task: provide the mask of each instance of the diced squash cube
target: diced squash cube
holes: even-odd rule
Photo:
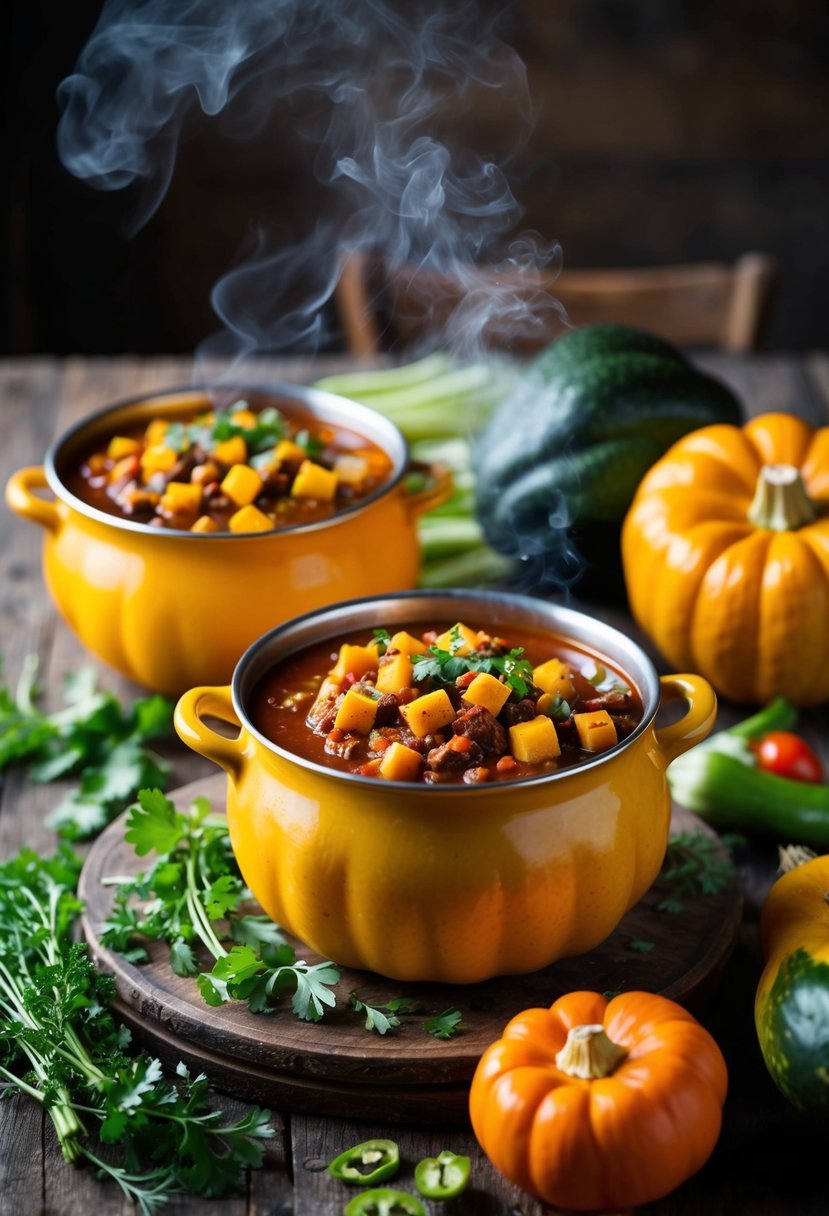
[[[438,648],[448,651],[456,655],[466,655],[475,649],[478,634],[459,621],[453,628],[440,635],[436,640],[435,644]],[[457,640],[453,640],[453,631],[457,631]]]
[[[335,459],[334,470],[340,482],[355,487],[363,485],[369,474],[369,464],[363,457],[350,454],[345,454]]]
[[[280,440],[274,449],[272,457],[274,464],[278,466],[284,465],[298,467],[307,459],[307,451],[290,440]]]
[[[448,695],[443,688],[424,695],[400,707],[400,712],[415,735],[421,738],[436,732],[453,721],[456,714]]]
[[[405,631],[399,631],[391,637],[389,644],[389,649],[395,649],[408,656],[425,654],[429,648],[424,642]]]
[[[234,425],[247,429],[254,428],[257,424],[257,416],[253,411],[248,408],[242,408],[232,411],[232,421]]]
[[[379,691],[385,693],[397,693],[412,684],[413,665],[408,656],[400,652],[385,663],[379,666],[376,686]]]
[[[244,439],[240,436],[234,436],[216,444],[213,450],[213,456],[224,465],[244,464],[247,459],[247,449]]]
[[[155,446],[161,444],[168,429],[170,424],[167,420],[159,418],[151,421],[148,425],[145,431],[145,441],[148,446]]]
[[[241,508],[231,516],[228,522],[229,530],[233,532],[261,532],[273,530],[274,526],[273,521],[265,514],[253,505],[249,504]]]
[[[533,682],[546,693],[556,696],[560,696],[565,700],[572,700],[574,693],[570,665],[559,658],[553,658],[533,669]]]
[[[490,674],[482,672],[477,674],[462,694],[463,701],[471,705],[479,705],[489,710],[496,717],[510,696],[511,690],[510,686],[501,682],[495,677]]]
[[[374,645],[365,646],[346,644],[342,644],[340,649],[335,667],[331,670],[330,674],[333,678],[341,680],[350,674],[359,679],[378,668],[378,651]]]
[[[173,449],[161,444],[148,446],[140,457],[141,469],[146,479],[159,472],[168,472],[175,465],[179,458],[178,453]]]
[[[201,515],[192,526],[190,531],[200,533],[214,533],[220,530],[217,522],[210,515]]]
[[[573,715],[581,746],[586,750],[596,752],[607,750],[615,745],[618,741],[616,726],[607,710],[598,710],[589,712],[577,713]]]
[[[364,734],[368,734],[373,726],[377,711],[377,701],[351,687],[346,694],[337,712],[334,725],[336,729]]]
[[[306,459],[300,466],[292,485],[291,490],[292,497],[311,498],[330,502],[335,497],[337,486],[337,477],[335,472]]]
[[[560,753],[560,746],[555,727],[551,719],[545,716],[539,716],[528,721],[518,723],[509,728],[510,746],[513,757],[518,761],[535,764],[558,757]]]
[[[140,453],[143,445],[138,439],[121,436],[113,436],[109,442],[107,449],[107,456],[117,461],[125,457],[135,455]]]
[[[262,490],[262,480],[259,474],[247,464],[235,464],[228,472],[221,483],[221,490],[238,506],[245,506],[253,502]]]
[[[200,509],[202,498],[202,487],[196,484],[179,482],[169,482],[166,487],[161,497],[160,504],[163,510],[173,513],[184,512],[196,512]]]
[[[389,748],[384,752],[379,765],[379,773],[384,779],[411,781],[418,779],[423,762],[423,758],[419,753],[399,742],[393,742]]]

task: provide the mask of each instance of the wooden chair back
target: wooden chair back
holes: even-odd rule
[[[708,346],[731,352],[756,350],[771,301],[777,274],[776,260],[761,253],[746,253],[733,264],[705,263],[650,268],[606,270],[569,270],[541,275],[473,269],[461,276],[407,266],[390,268],[380,256],[357,251],[344,257],[335,300],[349,351],[361,357],[371,358],[390,346],[399,351],[449,327],[449,335],[467,320],[480,327],[483,346],[526,354],[541,348],[569,327],[601,322],[626,324],[655,333],[680,346]]]

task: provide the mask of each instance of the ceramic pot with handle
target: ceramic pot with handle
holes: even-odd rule
[[[586,952],[605,939],[656,878],[665,855],[671,805],[665,772],[670,761],[709,734],[716,714],[716,698],[708,682],[691,674],[659,677],[644,651],[622,633],[579,612],[523,596],[491,591],[415,592],[362,599],[319,610],[277,628],[254,643],[239,661],[230,686],[196,687],[180,698],[174,718],[183,742],[227,771],[227,813],[232,844],[246,882],[271,917],[323,955],[348,967],[366,968],[395,979],[471,983],[502,974],[531,972],[565,956]],[[255,728],[249,710],[253,690],[264,673],[299,649],[331,638],[333,651],[340,640],[380,625],[391,629],[461,619],[509,637],[510,626],[544,632],[608,661],[639,691],[644,711],[636,730],[613,749],[572,767],[520,781],[446,785],[391,781],[331,769],[283,749]],[[656,726],[661,701],[685,700],[688,708],[678,722]],[[205,719],[214,716],[238,726],[236,738],[223,735]]]
[[[381,489],[325,520],[259,533],[197,533],[158,528],[106,513],[82,500],[67,487],[69,473],[96,438],[106,438],[157,417],[184,419],[212,404],[204,390],[186,389],[155,394],[108,407],[83,420],[55,442],[46,457],[45,466],[22,469],[9,480],[5,496],[11,509],[44,530],[43,562],[45,581],[56,605],[85,646],[120,672],[149,688],[174,696],[194,684],[227,682],[241,653],[261,634],[293,616],[354,596],[399,591],[416,586],[420,562],[416,525],[418,515],[448,498],[452,478],[438,466],[423,466],[425,487],[410,493],[405,482],[410,465],[406,442],[396,426],[372,409],[320,391],[292,385],[254,389],[260,402],[353,430],[380,446],[391,461],[391,474]]]

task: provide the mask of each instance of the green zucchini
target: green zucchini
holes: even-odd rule
[[[618,532],[640,480],[655,461],[684,433],[712,423],[741,423],[740,405],[727,386],[693,368],[678,350],[650,333],[616,325],[595,325],[572,330],[538,355],[527,367],[513,392],[497,409],[475,443],[476,509],[489,544],[499,552],[528,564],[530,576],[545,582],[572,582],[580,575],[593,574],[593,590],[620,592],[622,585]]]

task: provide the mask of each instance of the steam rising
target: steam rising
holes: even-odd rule
[[[230,138],[285,137],[303,141],[322,187],[320,209],[300,245],[276,250],[262,233],[255,248],[213,288],[212,304],[224,327],[201,351],[233,361],[250,354],[288,350],[314,351],[332,338],[325,325],[341,250],[381,250],[391,262],[451,270],[462,278],[462,298],[431,342],[450,341],[458,354],[471,355],[487,331],[526,339],[558,304],[541,290],[527,295],[508,273],[495,284],[476,268],[476,263],[497,264],[526,282],[554,263],[559,251],[530,232],[512,238],[523,212],[506,179],[531,130],[532,114],[523,62],[498,34],[498,16],[486,19],[472,0],[219,0],[108,0],[72,74],[59,87],[58,149],[69,171],[101,190],[135,189],[138,201],[133,230],[144,224],[161,204],[173,174],[179,139],[197,108],[216,119]],[[485,98],[509,119],[510,156],[500,160],[451,146],[441,130]]]

